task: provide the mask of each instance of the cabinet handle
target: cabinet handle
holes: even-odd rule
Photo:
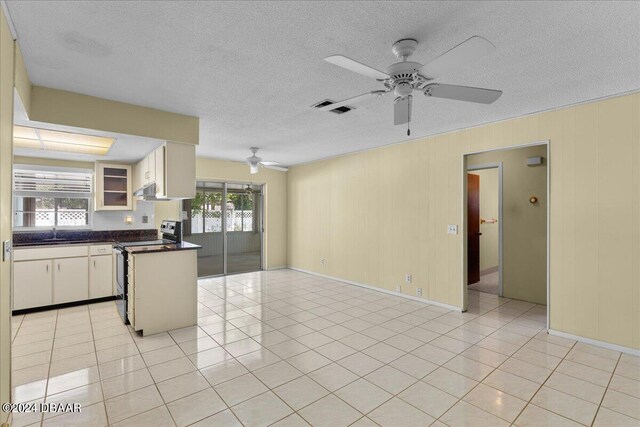
[[[96,262],[94,259],[93,264],[94,268],[96,268]]]
[[[60,262],[59,264],[58,262],[57,267],[58,273],[60,270]]]
[[[46,267],[46,271],[48,274],[49,270],[49,264],[47,264]]]

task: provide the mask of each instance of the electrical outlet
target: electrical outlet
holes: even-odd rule
[[[412,275],[410,274],[406,274],[405,278],[405,282],[409,284],[412,282]]]
[[[396,291],[397,293],[401,293],[402,291],[401,285],[397,285],[396,287]]]
[[[422,296],[423,294],[423,288],[416,288],[416,295],[418,296]]]
[[[458,226],[456,225],[449,224],[447,229],[447,233],[449,234],[456,235],[458,234]]]

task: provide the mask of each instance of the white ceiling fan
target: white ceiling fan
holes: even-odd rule
[[[411,122],[412,94],[414,90],[423,92],[425,96],[488,104],[494,103],[501,95],[503,91],[488,89],[453,85],[431,82],[449,71],[467,64],[494,51],[495,47],[491,42],[479,36],[473,36],[426,64],[408,61],[409,57],[413,54],[418,45],[416,39],[401,39],[393,44],[392,51],[401,61],[388,66],[386,73],[342,55],[335,55],[327,57],[325,61],[376,80],[384,84],[384,89],[372,91],[318,108],[323,111],[328,111],[341,107],[361,102],[374,97],[380,97],[392,91],[396,96],[394,103],[394,124],[398,125]],[[409,129],[406,134],[411,135]]]
[[[255,147],[251,147],[252,156],[248,157],[245,162],[249,165],[251,175],[252,174],[258,173],[260,166],[270,169],[281,171],[288,171],[288,168],[281,166],[278,162],[270,161],[264,161],[259,157],[256,154],[259,148]]]

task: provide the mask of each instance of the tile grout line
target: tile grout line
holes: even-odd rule
[[[593,425],[601,408],[606,395],[610,388],[610,385],[613,380],[614,375],[617,368],[620,362],[622,357],[622,353],[620,353],[617,360],[610,377],[604,392],[601,398],[593,418],[591,425]],[[617,411],[613,411],[616,412],[617,414]],[[621,414],[624,415],[626,414]]]
[[[250,287],[250,283],[243,283],[237,282],[231,285],[235,287],[230,291],[234,294],[230,296],[235,299],[233,303],[229,302],[224,302],[221,304],[212,304],[214,309],[199,301],[197,302],[206,310],[204,316],[198,316],[198,318],[214,315],[218,316],[222,320],[210,324],[222,324],[226,327],[231,326],[236,330],[240,331],[247,337],[244,339],[250,339],[259,344],[261,350],[256,350],[255,352],[266,350],[272,352],[269,347],[264,346],[256,339],[256,335],[251,335],[246,328],[259,324],[267,326],[274,332],[278,332],[288,337],[284,342],[293,342],[300,343],[299,338],[315,333],[325,336],[331,340],[327,345],[336,342],[351,348],[356,352],[351,355],[360,354],[370,357],[365,351],[374,346],[381,344],[387,345],[395,350],[400,351],[402,354],[386,363],[373,357],[372,358],[383,364],[370,372],[364,375],[355,374],[357,378],[353,381],[341,386],[338,390],[328,391],[328,394],[307,404],[298,410],[301,410],[328,396],[333,396],[350,407],[352,407],[349,403],[340,398],[336,393],[340,390],[361,379],[371,383],[371,382],[366,376],[384,367],[390,367],[396,370],[391,364],[400,358],[406,355],[412,355],[428,362],[433,363],[428,360],[416,355],[412,354],[413,351],[427,344],[433,345],[442,350],[455,355],[442,364],[435,363],[436,367],[434,370],[442,368],[475,381],[475,378],[469,377],[465,374],[461,374],[445,366],[450,361],[459,356],[481,365],[485,365],[484,363],[467,357],[462,354],[467,349],[475,346],[484,350],[492,352],[506,356],[506,359],[493,369],[486,375],[462,397],[452,396],[458,400],[453,406],[461,401],[479,385],[486,378],[498,369],[507,361],[511,359],[528,363],[530,363],[512,356],[518,351],[525,347],[535,339],[540,342],[545,342],[550,345],[557,345],[539,338],[539,332],[531,336],[510,355],[506,355],[481,346],[476,343],[490,337],[503,343],[513,345],[513,343],[508,341],[503,341],[499,338],[491,336],[511,324],[525,328],[533,328],[526,322],[535,322],[535,320],[527,318],[527,314],[538,306],[534,305],[525,311],[521,312],[503,324],[500,319],[491,319],[496,321],[500,324],[499,328],[478,322],[474,323],[480,326],[486,326],[494,331],[485,336],[484,333],[478,333],[468,329],[464,329],[465,326],[478,319],[492,312],[500,312],[499,308],[512,300],[502,302],[486,311],[479,307],[480,313],[473,313],[474,316],[468,319],[462,316],[450,316],[452,311],[439,312],[433,311],[437,316],[429,318],[423,318],[419,324],[414,324],[398,319],[399,317],[408,316],[424,308],[409,303],[403,310],[397,310],[393,313],[394,307],[399,306],[404,304],[393,299],[393,304],[381,302],[387,299],[383,296],[379,298],[372,298],[373,294],[368,292],[363,295],[356,295],[351,292],[340,292],[338,285],[329,289],[325,289],[319,292],[308,290],[308,285],[312,285],[312,283],[305,283],[305,292],[300,294],[295,294],[294,298],[300,298],[304,301],[299,301],[295,304],[298,309],[297,304],[303,304],[307,301],[311,302],[313,300],[308,296],[319,297],[323,299],[333,300],[335,302],[330,302],[326,301],[318,306],[305,309],[300,309],[293,312],[289,310],[283,311],[287,314],[277,310],[284,308],[280,305],[274,309],[269,307],[257,297],[262,293],[258,287],[256,292],[250,292],[250,294],[256,294],[251,297],[244,296],[248,293],[241,291]],[[270,392],[274,393],[279,400],[283,400],[274,390],[279,387],[301,378],[307,378],[315,382],[309,375],[311,373],[331,364],[336,364],[350,372],[353,372],[348,368],[343,366],[338,362],[352,355],[345,356],[335,360],[327,358],[316,349],[323,346],[309,347],[305,345],[307,349],[300,353],[294,354],[286,358],[277,355],[279,360],[254,370],[246,371],[249,373],[261,383],[265,385],[267,390],[255,396],[237,403],[233,406],[236,406],[254,398]],[[300,371],[301,375],[284,383],[272,388],[266,385],[254,372],[280,362],[285,362],[288,366],[292,366],[296,369],[289,360],[297,355],[307,353],[307,352],[317,354],[329,360],[329,364],[318,368],[308,372]],[[325,319],[326,314],[318,314],[308,311],[317,308],[325,307],[332,310],[331,314],[338,313],[346,314],[345,311],[349,308],[335,308],[331,306],[343,301],[335,299],[338,294],[348,298],[348,300],[358,300],[359,303],[351,306],[361,308],[367,306],[367,309],[361,309],[368,312],[352,318],[357,319],[378,313],[375,311],[370,311],[371,307],[379,306],[378,312],[386,311],[383,316],[388,320],[379,321],[377,318],[374,324],[366,319],[370,326],[359,330],[355,330],[345,325],[350,319],[339,321]],[[358,334],[369,337],[361,332],[365,330],[377,327],[381,327],[385,329],[384,323],[388,321],[397,321],[405,324],[407,328],[402,330],[397,328],[389,329],[394,334],[386,339],[368,337],[375,342],[362,348],[356,348],[342,342],[342,339]],[[315,319],[322,319],[329,320],[332,326],[327,326],[320,329],[310,328],[309,332],[302,335],[290,335],[280,331],[284,329],[295,326],[305,326],[309,328],[304,322],[291,317],[299,313],[307,313],[315,317],[306,320],[309,321]],[[230,311],[240,310],[258,322],[238,327],[230,321],[234,319],[227,320],[216,313],[216,308],[223,306],[228,306],[228,304],[236,308]],[[468,345],[463,352],[451,351],[445,347],[440,347],[440,345],[433,344],[431,342],[443,337],[446,337]],[[416,341],[420,343],[417,347],[409,351],[397,347],[393,344],[386,342],[386,340],[399,335],[400,335]],[[568,349],[560,361],[542,383],[518,415],[519,416],[525,408],[529,405],[531,401],[573,349],[578,343],[574,342],[571,347],[559,346]],[[466,341],[447,335],[457,330],[467,330],[472,333],[482,336],[481,340],[474,342]],[[408,331],[419,328],[434,333],[436,336],[426,341],[414,338],[409,335],[403,335]],[[422,381],[428,374],[418,379],[409,374],[412,380],[411,384],[396,393],[390,393],[391,397],[366,413],[369,414],[393,398],[399,398],[398,395],[402,393],[407,389]],[[333,336],[325,335],[322,331],[333,327],[338,326],[348,329],[352,333],[337,339]],[[200,325],[194,326],[204,332],[206,337],[214,340],[218,348],[222,348],[230,358],[244,367],[244,364],[238,361],[237,357],[230,354],[223,346],[227,344],[221,344],[213,338],[213,334],[204,331]],[[440,323],[450,329],[444,332],[431,330],[422,327],[426,324],[434,321]],[[261,306],[265,307],[261,311],[269,310],[278,316],[268,318],[256,317],[256,311],[251,308]],[[291,320],[293,323],[279,328],[271,326],[268,322],[279,318]],[[212,291],[210,287],[198,286],[203,290],[207,291],[212,297],[212,301],[219,299],[226,301],[225,296],[220,296]],[[174,335],[168,334],[171,338],[173,343],[171,346],[175,345],[181,349],[182,357],[186,357],[193,365],[193,362],[173,336]],[[447,316],[461,320],[465,320],[461,323],[453,322],[439,322],[438,320]],[[304,419],[297,410],[293,410],[286,401],[283,401],[285,405],[293,411],[280,420],[295,414]],[[134,343],[138,352],[143,361],[145,368],[149,368],[140,351],[139,343],[134,339]],[[285,299],[281,294],[282,292],[278,291],[275,298],[270,300],[270,302],[278,302]],[[534,348],[528,348],[528,350],[537,353],[548,356],[554,356],[553,354],[540,351]],[[291,287],[296,280],[280,281],[279,283],[284,283],[286,287]],[[18,336],[20,328],[25,320],[24,317],[20,319],[20,326],[18,326],[14,340]],[[361,415],[355,422],[365,418],[369,419],[366,414],[364,415],[358,410],[354,408],[357,413]],[[195,371],[202,375],[201,369],[224,362],[220,362],[201,368],[195,367]],[[614,368],[614,372],[610,376],[608,384],[605,388],[605,394],[609,387],[616,368]],[[403,400],[402,401],[424,413],[421,409]],[[57,327],[58,313],[56,313],[56,327],[54,333],[54,337],[57,332]],[[95,336],[93,338],[94,351],[97,353]],[[235,411],[225,403],[225,405],[235,416]],[[156,380],[152,378],[157,391],[159,392]],[[180,398],[181,399],[192,395],[200,391],[188,394]],[[470,403],[472,405],[492,415],[490,412],[486,411],[482,408]],[[206,417],[212,416],[226,410],[224,409]],[[514,312],[503,312],[510,317]],[[217,393],[213,385],[207,381],[212,389]],[[104,390],[100,389],[103,395],[103,402],[107,402],[104,398]],[[428,307],[432,305],[424,302],[423,306]],[[617,366],[621,359],[621,355],[618,355]],[[568,374],[564,374],[583,381],[586,381]],[[131,328],[128,328],[129,336],[132,336]],[[52,362],[53,349],[50,359],[50,366]],[[227,286],[227,284],[218,284],[215,286]],[[525,378],[515,374],[510,374],[521,378]],[[516,332],[515,335],[526,336]],[[139,414],[136,414],[126,418],[128,419]],[[598,411],[604,397],[604,394],[598,409]],[[148,412],[159,407],[140,413]],[[47,389],[48,387],[48,381],[49,377],[47,377]],[[387,389],[381,389],[388,393]],[[195,341],[193,340],[188,340],[184,342]],[[274,346],[280,343],[276,343],[270,347]],[[250,352],[242,355],[249,354],[254,352]],[[574,363],[582,364],[579,361]],[[457,323],[456,327],[452,323]],[[168,403],[164,403],[165,408]],[[177,378],[179,375],[171,378]],[[170,377],[164,381],[170,380]],[[375,388],[379,386],[374,384]],[[410,311],[405,309],[411,308]],[[51,366],[48,367],[50,372]],[[227,380],[232,382],[233,379]],[[510,395],[509,392],[504,394]],[[515,333],[509,330],[510,333]],[[247,279],[244,281],[251,281]],[[196,337],[195,340],[200,339]],[[226,381],[220,384],[228,382]]]

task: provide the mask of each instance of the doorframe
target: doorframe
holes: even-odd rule
[[[222,200],[221,213],[222,217],[221,226],[222,230],[223,262],[223,271],[222,275],[227,276],[228,247],[227,242],[227,198],[228,194],[227,187],[228,183],[223,181],[222,196]]]
[[[503,163],[501,160],[500,162],[496,162],[470,166],[467,166],[467,173],[474,171],[492,169],[498,169],[498,246],[498,275],[499,281],[498,294],[501,298],[503,295]]]
[[[461,221],[462,227],[461,234],[466,237],[467,223],[467,181],[466,177],[467,171],[467,157],[471,155],[497,151],[500,151],[544,145],[546,146],[546,171],[547,183],[546,187],[547,207],[546,236],[547,240],[546,245],[546,283],[547,293],[546,298],[547,308],[546,312],[547,328],[547,332],[550,328],[550,281],[551,259],[551,238],[550,234],[551,212],[551,167],[550,150],[551,140],[545,140],[534,141],[529,143],[513,145],[463,153],[461,157],[462,165],[462,216]],[[461,265],[462,275],[461,289],[462,293],[462,311],[466,312],[468,308],[467,269],[467,242],[465,237],[461,241],[462,261]]]

